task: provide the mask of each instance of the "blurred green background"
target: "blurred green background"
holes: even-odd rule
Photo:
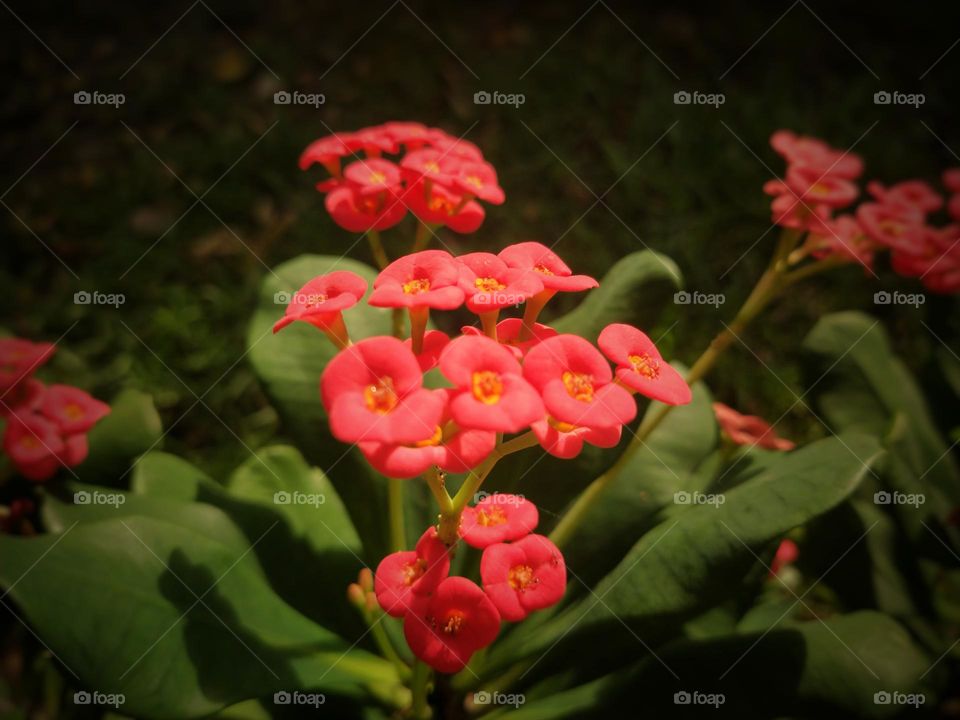
[[[321,174],[296,169],[299,151],[317,136],[393,119],[420,120],[475,141],[499,172],[508,203],[489,210],[484,226],[472,236],[443,235],[452,250],[497,250],[516,240],[537,239],[555,248],[577,270],[599,276],[623,254],[648,246],[675,259],[691,290],[726,295],[724,307],[679,306],[645,324],[668,356],[689,363],[732,315],[763,269],[776,238],[761,185],[783,167],[766,143],[771,131],[786,126],[863,154],[869,179],[936,178],[944,167],[960,164],[956,102],[960,47],[954,48],[960,13],[956,5],[831,3],[716,3],[666,7],[660,3],[449,3],[400,1],[379,4],[208,2],[174,4],[83,3],[82,8],[13,2],[1,9],[0,61],[7,81],[2,102],[2,326],[23,337],[60,341],[72,381],[108,398],[126,385],[153,392],[169,433],[164,446],[219,476],[249,457],[249,451],[283,433],[243,357],[246,325],[266,269],[304,252],[344,254],[357,238],[331,223],[313,186]],[[923,308],[874,306],[877,289],[919,292],[919,285],[893,275],[881,261],[878,281],[851,267],[800,287],[722,361],[710,380],[718,398],[745,411],[783,419],[780,432],[800,442],[826,433],[798,399],[808,388],[798,343],[821,313],[848,307],[881,315],[907,362],[936,394],[938,353],[957,352],[958,324],[955,299],[929,296]],[[323,107],[276,106],[272,94],[282,89],[324,93]],[[874,105],[875,91],[923,92],[927,102],[920,108]],[[74,105],[74,91],[124,92],[120,108]],[[473,93],[482,90],[525,94],[522,107],[474,105]],[[75,304],[72,294],[81,290],[125,294],[122,308]],[[726,95],[720,108],[674,105],[679,89]],[[408,246],[412,220],[384,236],[394,255]],[[935,407],[945,428],[957,426],[957,408]],[[369,261],[365,243],[350,254]]]

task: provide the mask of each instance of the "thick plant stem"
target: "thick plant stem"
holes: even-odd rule
[[[390,263],[389,258],[385,250],[381,241],[379,231],[372,229],[368,231],[366,236],[374,259],[380,269],[384,269]]]
[[[413,675],[411,683],[412,699],[411,715],[409,716],[414,720],[427,720],[431,717],[431,713],[427,703],[427,699],[431,674],[431,668],[423,662],[418,660],[414,665],[413,670]]]
[[[403,480],[388,477],[388,494],[389,524],[391,544],[394,551],[401,551],[406,549],[406,544],[404,520],[403,493]]]
[[[420,308],[409,308],[410,329],[410,333],[412,340],[412,351],[416,354],[420,354],[423,349],[423,341],[429,319],[429,308],[424,307]]]

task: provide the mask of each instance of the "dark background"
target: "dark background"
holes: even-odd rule
[[[333,225],[312,185],[319,175],[301,173],[295,164],[300,150],[317,136],[393,119],[420,120],[475,141],[498,170],[508,198],[473,236],[443,235],[454,250],[497,250],[513,241],[536,239],[552,245],[577,270],[600,276],[618,257],[647,246],[676,260],[690,289],[726,295],[726,306],[674,308],[644,326],[670,356],[690,363],[739,305],[766,264],[776,237],[761,184],[783,169],[766,140],[780,126],[813,134],[865,156],[868,179],[936,178],[945,166],[960,165],[956,83],[960,66],[960,9],[955,3],[719,2],[667,7],[662,3],[430,3],[405,0],[385,4],[276,2],[42,3],[5,0],[0,8],[0,61],[3,73],[2,121],[0,327],[30,339],[61,340],[59,362],[72,381],[106,398],[130,384],[153,393],[169,432],[164,445],[220,476],[282,432],[243,357],[245,329],[265,269],[304,252],[343,254],[357,238]],[[956,301],[928,295],[922,308],[874,306],[876,289],[920,292],[919,284],[895,277],[881,260],[878,281],[853,267],[801,286],[771,312],[717,368],[710,382],[720,400],[773,419],[794,406],[777,429],[800,441],[826,432],[796,398],[808,388],[798,344],[821,313],[856,308],[882,316],[900,352],[933,393],[939,388],[938,353],[957,352]],[[276,106],[271,96],[280,89],[325,93],[322,108]],[[720,109],[674,105],[673,94],[681,89],[725,93]],[[126,94],[120,108],[74,105],[73,93],[82,89]],[[874,105],[876,90],[926,94],[921,108]],[[121,308],[73,304],[77,290],[125,294]],[[474,105],[477,90],[525,94],[522,107]],[[385,236],[394,255],[407,246],[410,221]],[[945,431],[957,426],[957,409],[935,406]],[[363,243],[352,254],[369,260]]]

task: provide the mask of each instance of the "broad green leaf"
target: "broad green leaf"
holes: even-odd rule
[[[265,390],[284,421],[285,429],[311,463],[321,468],[333,482],[364,542],[366,555],[373,563],[389,551],[387,518],[386,479],[373,471],[357,450],[332,438],[319,394],[319,383],[324,367],[335,354],[335,348],[317,329],[302,323],[295,323],[274,336],[271,332],[272,324],[283,314],[284,306],[275,302],[275,294],[295,291],[312,278],[333,270],[350,270],[372,283],[377,273],[368,266],[352,260],[327,256],[305,255],[282,264],[263,279],[258,307],[248,329],[249,358]],[[390,311],[370,307],[363,302],[345,312],[345,321],[353,340],[376,335],[389,335],[391,331]],[[411,546],[430,520],[423,510],[428,507],[428,491],[423,483],[411,482],[405,485],[408,497],[408,540]]]
[[[880,613],[865,611],[808,622],[782,622],[767,630],[707,639],[676,641],[658,650],[657,659],[649,656],[632,668],[562,692],[554,692],[525,704],[518,709],[502,708],[487,716],[493,720],[552,720],[602,717],[628,707],[641,708],[646,717],[780,718],[785,716],[891,718],[905,711],[903,705],[874,701],[877,693],[922,694],[925,706],[935,706],[936,693],[920,679],[934,661],[919,650],[905,630],[891,618]],[[718,704],[677,704],[675,693],[715,694]]]
[[[152,451],[139,458],[132,473],[130,485],[131,492],[187,502],[197,499],[200,487],[215,489],[219,487],[217,483],[198,468],[178,456],[159,451]]]
[[[644,535],[614,569],[587,596],[551,621],[537,636],[520,643],[508,636],[491,657],[493,666],[542,652],[560,637],[569,646],[595,641],[606,633],[611,646],[633,640],[622,628],[625,622],[651,643],[670,636],[682,623],[737,592],[745,574],[758,565],[757,555],[786,532],[830,510],[852,494],[881,453],[877,442],[869,437],[853,435],[822,440],[785,456],[769,470],[725,493],[723,504],[691,505]]]
[[[88,436],[90,451],[86,460],[73,470],[74,474],[80,481],[103,484],[106,478],[121,478],[135,458],[159,444],[163,432],[160,418],[150,396],[137,390],[125,390],[110,402],[111,412],[92,429]]]
[[[392,665],[361,650],[296,612],[273,592],[248,549],[239,557],[235,548],[200,531],[153,517],[131,516],[114,520],[78,524],[59,534],[29,538],[0,536],[0,581],[32,627],[84,686],[106,693],[125,694],[124,714],[153,718],[186,718],[203,716],[245,699],[268,695],[279,690],[308,689],[354,697],[402,695]]]

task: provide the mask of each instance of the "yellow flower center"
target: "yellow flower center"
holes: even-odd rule
[[[64,409],[64,413],[69,419],[76,420],[84,417],[85,413],[82,407],[75,403],[69,403]]]
[[[379,379],[376,383],[370,385],[365,388],[364,393],[365,404],[370,411],[383,415],[388,413],[398,404],[398,397],[394,389],[392,378],[388,377],[384,377]]]
[[[575,431],[577,426],[564,422],[560,421],[550,416],[547,419],[548,424],[559,432],[563,433],[567,433]]]
[[[483,187],[483,182],[478,176],[472,175],[466,178],[466,182],[471,185],[479,189]]]
[[[548,268],[542,264],[537,264],[534,268],[535,271],[544,275],[551,276],[555,274]]]
[[[452,611],[447,617],[442,627],[442,631],[446,634],[451,635],[456,635],[461,629],[465,621],[464,615],[458,611]]]
[[[660,361],[648,355],[630,355],[629,360],[635,372],[649,379],[656,379],[660,373]]]
[[[41,445],[40,441],[35,437],[31,435],[22,437],[19,442],[21,447],[27,450],[31,450],[38,449]]]
[[[403,581],[406,586],[410,586],[420,578],[425,572],[427,568],[427,563],[422,559],[418,558],[404,566],[403,573]]]
[[[384,173],[377,171],[371,171],[369,178],[369,181],[373,184],[384,184],[386,181],[386,176]]]
[[[440,444],[443,436],[443,432],[441,427],[437,426],[433,434],[430,438],[416,442],[413,446],[417,448],[436,446]]]
[[[472,378],[472,388],[473,396],[479,401],[485,404],[490,405],[499,402],[503,392],[503,383],[498,373],[491,371],[478,371],[473,373]]]
[[[430,289],[430,280],[423,278],[419,278],[403,283],[402,288],[404,293],[416,295],[426,292]]]
[[[437,162],[432,160],[424,163],[424,168],[431,172],[439,172],[440,168]]]
[[[882,231],[894,236],[898,236],[902,234],[904,230],[904,225],[896,220],[888,219],[880,221],[879,225]]]
[[[487,527],[501,525],[506,523],[508,519],[506,515],[500,507],[493,507],[491,508],[484,508],[478,511],[477,516],[477,521],[480,526]]]
[[[566,371],[562,374],[562,380],[569,395],[575,399],[582,402],[592,402],[594,398],[594,388],[591,375]]]
[[[482,292],[491,292],[504,289],[506,286],[495,278],[489,277],[479,277],[475,279],[474,284],[477,289]]]
[[[537,580],[534,576],[533,568],[527,565],[519,565],[510,569],[508,573],[508,582],[512,589],[519,591],[524,591],[528,586],[537,582]]]

